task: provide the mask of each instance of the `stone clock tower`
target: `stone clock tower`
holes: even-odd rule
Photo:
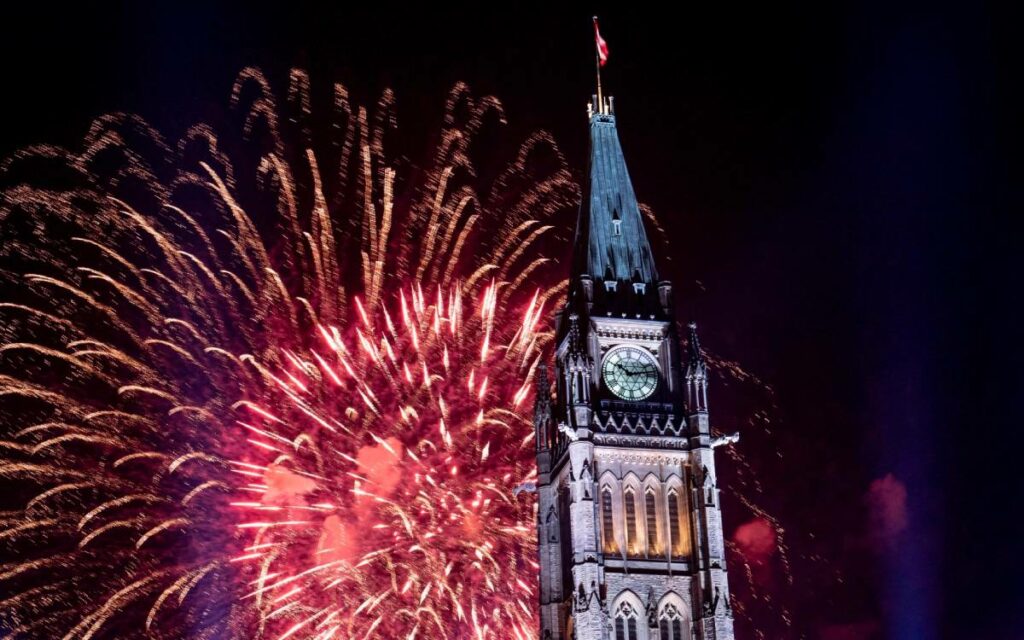
[[[737,436],[713,438],[708,423],[706,365],[698,343],[695,324],[689,324],[688,346],[683,350],[674,315],[671,284],[658,278],[654,258],[618,138],[611,98],[590,104],[591,149],[589,175],[579,213],[568,299],[558,321],[554,372],[539,374],[535,417],[538,470],[541,640],[733,640],[733,630],[714,450]]]

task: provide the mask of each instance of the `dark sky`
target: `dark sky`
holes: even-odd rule
[[[612,52],[604,85],[616,97],[620,133],[637,192],[670,231],[675,255],[661,267],[675,281],[686,312],[700,320],[704,345],[774,385],[780,420],[772,430],[784,458],[761,466],[796,557],[790,600],[809,638],[1020,638],[1024,627],[1024,522],[1018,410],[1022,378],[1018,217],[1024,200],[1021,177],[1021,88],[1013,43],[1022,15],[978,2],[905,4],[870,0],[837,7],[834,3],[679,3],[656,11],[628,2],[572,8],[506,2],[460,12],[377,3],[313,7],[135,2],[101,8],[36,2],[7,12],[0,28],[0,63],[7,116],[0,128],[0,153],[34,142],[73,143],[96,115],[115,110],[135,111],[171,134],[223,110],[234,74],[245,65],[259,65],[282,85],[288,66],[305,65],[315,81],[340,80],[368,103],[387,85],[395,89],[405,122],[415,125],[418,112],[435,115],[447,90],[456,79],[502,99],[515,132],[544,128],[553,132],[575,167],[584,168],[587,132],[583,108],[594,84],[590,14],[598,13]],[[872,547],[871,482],[906,487],[907,526],[894,540]],[[775,454],[755,437],[747,456]],[[727,429],[733,414],[712,404]],[[825,555],[825,565],[800,560]]]

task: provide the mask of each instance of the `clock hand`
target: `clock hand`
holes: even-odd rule
[[[620,368],[624,374],[630,377],[635,377],[648,374],[653,372],[649,371],[646,367],[644,367],[633,369],[620,365]]]

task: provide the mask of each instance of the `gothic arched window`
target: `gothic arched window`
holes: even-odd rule
[[[625,534],[627,553],[631,554],[636,554],[638,550],[637,513],[635,494],[632,489],[628,489],[624,492],[625,512]]]
[[[615,540],[613,518],[612,495],[610,488],[606,486],[602,489],[601,500],[601,507],[603,538],[603,547],[606,553],[615,550]]]
[[[684,640],[683,629],[683,618],[674,604],[666,604],[662,609],[659,618],[660,640]]]
[[[655,556],[662,550],[658,539],[656,498],[654,488],[648,488],[645,493],[645,514],[647,530],[647,534],[648,556]]]
[[[671,547],[672,555],[677,556],[683,556],[686,552],[686,546],[683,541],[683,511],[681,503],[681,494],[675,489],[671,489],[668,496],[669,516],[669,524],[671,540]]]
[[[562,584],[572,584],[573,580],[571,571],[572,563],[564,560],[572,558],[572,542],[570,514],[571,499],[569,485],[561,484],[558,491],[558,504],[557,515],[560,525],[560,546],[562,573]]]
[[[629,602],[624,602],[618,606],[614,615],[615,623],[615,640],[639,640],[638,629],[638,614],[635,608]]]
[[[559,542],[559,523],[555,509],[552,507],[549,511],[545,522],[547,530],[548,542],[555,543]]]

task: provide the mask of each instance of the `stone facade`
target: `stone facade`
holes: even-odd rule
[[[567,303],[559,318],[552,391],[546,370],[539,375],[535,413],[538,474],[537,532],[539,537],[541,640],[733,640],[733,630],[714,449],[737,439],[711,436],[707,410],[707,368],[691,323],[686,366],[673,311],[670,283],[658,280],[651,250],[620,147],[610,102],[591,107],[591,169],[576,236],[576,254]],[[630,360],[614,360],[624,346],[636,347]]]

